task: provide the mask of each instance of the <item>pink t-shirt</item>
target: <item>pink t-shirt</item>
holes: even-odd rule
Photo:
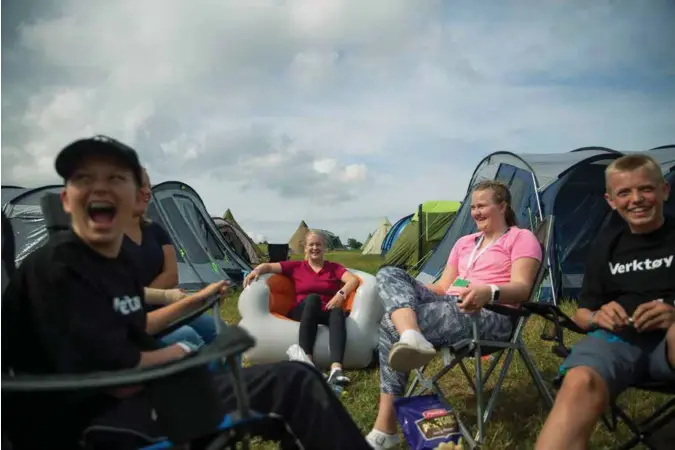
[[[458,277],[468,280],[472,284],[504,284],[510,281],[512,263],[519,258],[528,257],[542,261],[541,245],[530,230],[514,227],[510,227],[509,231],[488,246],[482,253],[479,249],[474,253],[473,264],[467,268],[472,253],[482,233],[476,233],[465,236],[459,239],[451,250],[447,265],[457,267]],[[451,285],[445,293],[449,295],[457,295],[458,289]]]

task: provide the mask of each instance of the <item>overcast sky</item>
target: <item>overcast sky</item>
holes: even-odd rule
[[[212,215],[221,215],[228,207],[250,235],[285,243],[303,218],[310,226],[363,240],[385,215],[393,222],[412,211],[424,200],[463,198],[471,172],[482,157],[495,150],[522,152],[565,152],[582,146],[599,145],[635,151],[675,142],[675,2],[669,0],[632,1],[578,0],[486,1],[376,0],[34,0],[2,2],[2,183],[32,186],[57,181],[52,162],[59,149],[76,138],[97,133],[109,134],[137,148],[155,183],[176,178],[197,189]]]

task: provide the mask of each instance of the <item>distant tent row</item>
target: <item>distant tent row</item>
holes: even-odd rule
[[[362,250],[362,254],[380,254],[382,244],[392,226],[388,218],[384,218],[383,220],[375,231],[369,235],[369,237],[364,245]]]
[[[179,287],[189,290],[197,289],[207,284],[224,279],[241,281],[244,272],[251,270],[251,266],[227,244],[207,212],[203,202],[197,193],[190,187],[183,183],[170,181],[152,187],[153,197],[148,209],[148,216],[166,229],[176,246],[179,271]],[[3,211],[11,223],[14,233],[16,249],[15,264],[20,265],[27,255],[47,242],[48,233],[40,203],[43,196],[48,193],[61,193],[63,185],[52,185],[31,189],[26,189],[20,192],[13,187],[2,187]]]
[[[551,214],[556,217],[551,250],[548,256],[553,268],[543,286],[543,298],[556,299],[567,297],[576,297],[580,288],[590,244],[614,216],[605,200],[604,169],[614,160],[627,153],[601,147],[585,147],[567,153],[557,154],[518,154],[502,151],[490,154],[477,165],[469,184],[466,197],[454,220],[434,253],[425,263],[417,277],[418,282],[429,283],[437,279],[445,266],[451,248],[460,237],[476,231],[470,212],[470,197],[472,189],[478,182],[490,179],[500,180],[509,186],[512,194],[512,207],[516,213],[518,225],[533,229],[542,218]],[[660,164],[668,182],[675,182],[675,146],[665,146],[648,151]],[[672,195],[666,205],[666,210],[675,215],[675,202]]]
[[[455,201],[429,201],[419,205],[418,210],[409,220],[385,256],[383,265],[391,265],[403,268],[414,272],[424,263],[434,250],[445,234],[462,203]]]
[[[249,264],[256,265],[262,262],[264,258],[263,252],[253,240],[240,226],[233,216],[229,208],[222,218],[214,217],[212,219],[218,228],[223,238],[234,251],[245,259]]]

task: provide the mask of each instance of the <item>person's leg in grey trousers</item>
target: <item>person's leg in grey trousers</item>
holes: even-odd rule
[[[389,352],[400,336],[391,320],[391,312],[401,308],[412,308],[416,313],[419,327],[425,338],[437,348],[472,337],[472,325],[471,315],[458,310],[457,297],[437,294],[429,290],[405,271],[395,267],[384,267],[376,275],[378,290],[386,311],[381,323],[379,345],[381,392],[398,396],[403,395],[408,378],[408,373],[399,372],[390,367],[388,362]],[[481,339],[506,340],[511,335],[512,321],[507,317],[482,309],[478,314]]]

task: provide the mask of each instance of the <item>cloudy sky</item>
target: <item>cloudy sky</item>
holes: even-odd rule
[[[136,147],[154,182],[177,179],[195,187],[214,216],[229,208],[249,234],[284,243],[303,218],[311,227],[328,229],[342,236],[364,239],[385,215],[392,221],[413,211],[421,201],[436,199],[462,199],[472,170],[481,158],[497,148],[519,152],[564,152],[589,144],[636,151],[675,142],[675,3],[670,0],[534,0],[530,1],[374,0],[35,0],[2,3],[2,183],[32,186],[56,181],[52,159],[63,145],[87,134],[106,133]]]

